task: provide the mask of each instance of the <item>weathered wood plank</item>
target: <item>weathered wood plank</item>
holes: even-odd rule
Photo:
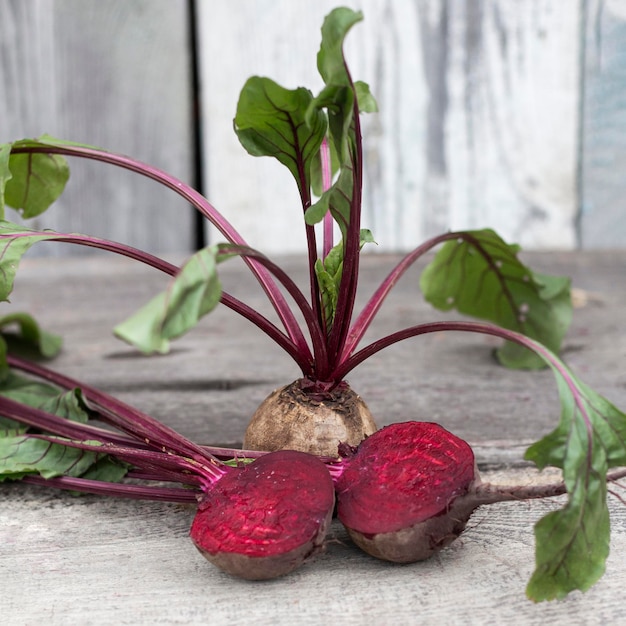
[[[352,6],[363,9],[366,19],[349,36],[346,52],[354,77],[367,80],[378,99],[382,113],[363,119],[366,155],[364,225],[372,228],[381,251],[411,248],[422,239],[449,228],[495,227],[502,235],[530,247],[570,247],[575,244],[576,188],[579,111],[579,3],[491,1],[456,3],[443,0],[388,2],[361,0]],[[301,225],[295,186],[276,163],[248,158],[233,135],[231,126],[240,87],[250,74],[268,75],[286,86],[306,85],[318,90],[315,61],[322,19],[336,3],[332,1],[254,3],[231,1],[199,4],[208,192],[210,196],[252,242],[269,251],[302,249]]]
[[[550,248],[571,247],[575,244],[575,219],[577,208],[576,183],[578,150],[580,45],[579,26],[579,3],[563,3],[546,0],[534,3],[504,1],[452,4],[453,11],[451,41],[460,58],[451,64],[450,91],[451,103],[447,131],[449,158],[450,221],[452,228],[492,226],[504,236],[525,246]]]
[[[624,61],[626,53],[626,3],[618,1],[605,1],[593,0],[588,3],[586,19],[586,65],[583,138],[582,191],[581,239],[583,247],[592,248],[623,247],[626,233],[626,212],[624,208],[624,172],[626,168],[626,68]]]
[[[0,141],[49,133],[62,138],[97,145],[147,161],[189,181],[191,177],[191,88],[187,4],[185,0],[135,0],[126,3],[115,0],[68,0],[38,1],[4,0],[0,5],[0,84]],[[188,205],[152,182],[111,167],[72,160],[72,181],[57,207],[37,221],[39,225],[63,231],[88,232],[159,252],[190,250],[193,242],[193,219]],[[59,246],[38,247],[46,253],[59,253]]]
[[[556,507],[558,502],[508,503],[483,507],[474,514],[464,536],[431,560],[409,565],[390,564],[368,557],[356,548],[338,523],[332,524],[325,552],[287,577],[263,584],[233,579],[206,562],[187,537],[193,513],[190,507],[116,500],[93,496],[79,497],[16,485],[0,485],[0,566],[4,573],[2,614],[6,623],[63,626],[70,624],[183,624],[244,623],[254,626],[333,623],[339,614],[344,625],[399,623],[433,625],[445,623],[482,626],[486,622],[509,626],[552,624],[596,625],[621,623],[624,614],[622,597],[626,540],[626,507],[614,498],[610,499],[613,533],[606,575],[586,594],[574,593],[564,601],[536,604],[525,598],[524,590],[534,566],[533,523]],[[515,471],[508,479],[526,481],[525,473]]]
[[[573,593],[564,601],[535,605],[523,593],[534,566],[533,523],[556,506],[558,502],[506,503],[478,509],[462,538],[432,560],[407,566],[390,565],[368,557],[356,549],[338,524],[332,526],[325,554],[287,577],[266,583],[251,583],[230,578],[204,561],[187,537],[193,512],[189,507],[125,501],[88,496],[82,498],[5,482],[0,485],[0,571],[4,573],[0,622],[10,624],[214,624],[327,624],[341,619],[342,624],[506,624],[620,624],[623,616],[626,538],[626,505],[610,497],[612,536],[606,575],[589,593]],[[238,443],[253,409],[270,390],[297,375],[288,359],[252,326],[221,306],[174,346],[170,356],[143,357],[110,336],[110,328],[154,295],[167,278],[127,259],[28,259],[21,266],[11,306],[33,312],[45,327],[66,337],[65,349],[51,367],[110,392],[153,415],[199,442]],[[437,420],[474,445],[480,465],[518,466],[527,444],[555,427],[560,416],[550,372],[514,372],[498,367],[491,358],[492,342],[470,334],[436,333],[393,346],[357,369],[349,381],[371,407],[379,424],[410,419]],[[593,298],[577,313],[563,349],[568,365],[588,383],[620,407],[626,406],[623,359],[626,348],[623,313],[626,303],[626,251],[529,254],[530,265],[545,272],[572,274],[575,286],[593,292]],[[417,295],[413,280],[398,282],[372,329],[372,339],[410,324],[449,317],[431,310]],[[224,288],[266,313],[270,307],[248,273],[234,263],[223,265]],[[361,285],[366,296],[399,258],[378,255],[365,257]],[[303,256],[280,260],[299,283],[306,283]],[[500,475],[500,480],[525,483],[537,477],[517,468]]]
[[[366,20],[349,36],[347,54],[355,74],[369,81],[381,104],[381,114],[364,117],[366,161],[364,218],[380,243],[378,250],[401,250],[443,229],[491,226],[527,247],[571,247],[577,242],[577,184],[582,192],[583,211],[578,225],[584,247],[621,246],[625,215],[621,209],[622,88],[623,8],[621,2],[589,2],[583,16],[580,3],[481,1],[467,5],[441,0],[382,2],[362,0],[353,6],[364,9]],[[0,139],[49,133],[103,146],[147,160],[188,180],[191,176],[190,93],[187,3],[183,0],[5,1],[0,4],[0,79],[5,87],[0,95]],[[269,250],[301,250],[304,244],[295,186],[277,164],[245,156],[232,132],[231,123],[240,86],[252,72],[270,75],[287,85],[321,86],[314,65],[321,21],[335,2],[244,3],[239,1],[199,3],[206,148],[204,159],[209,196],[254,244]],[[169,193],[117,170],[75,162],[72,183],[62,203],[39,223],[56,229],[87,231],[163,252],[191,248],[194,223],[186,206]],[[585,71],[585,120],[579,120],[581,70]],[[578,148],[582,148],[582,179],[577,181]],[[586,43],[586,66],[580,67],[582,37]],[[39,247],[44,254],[58,253],[59,247]],[[578,18],[586,20],[580,32]]]
[[[164,288],[169,278],[127,259],[54,260],[31,259],[21,263],[10,308],[32,312],[44,327],[65,337],[65,350],[51,365],[58,370],[114,394],[182,431],[185,435],[206,443],[240,445],[246,425],[261,401],[275,389],[296,379],[300,372],[288,356],[255,327],[225,307],[218,307],[187,335],[174,341],[170,355],[146,357],[114,337],[111,330]],[[501,438],[526,443],[555,427],[560,412],[554,382],[548,371],[522,372],[495,367],[492,350],[500,344],[492,338],[464,333],[435,333],[404,341],[381,352],[351,372],[347,380],[369,406],[378,425],[414,419],[436,421],[473,443]],[[626,307],[626,252],[531,254],[527,262],[539,271],[572,276],[574,285],[595,294],[593,299],[577,312],[562,349],[568,364],[584,381],[620,407],[626,407],[623,360],[626,349],[625,323],[620,315]],[[458,317],[449,312],[437,312],[420,298],[415,281],[423,265],[422,261],[393,290],[365,338],[366,343],[412,325]],[[275,320],[269,302],[249,272],[232,261],[219,266],[224,290]],[[400,258],[371,254],[363,258],[357,312]],[[305,257],[279,259],[281,266],[302,286],[306,285]]]

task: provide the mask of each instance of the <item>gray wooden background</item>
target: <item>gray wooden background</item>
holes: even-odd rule
[[[368,81],[382,112],[364,117],[365,173],[364,225],[372,229],[381,251],[401,251],[445,229],[492,227],[528,249],[623,247],[626,230],[625,194],[626,138],[626,0],[346,0],[347,5],[364,11],[365,19],[350,35],[345,52],[355,77]],[[238,227],[251,244],[271,253],[301,251],[304,240],[295,186],[278,163],[245,155],[231,129],[239,89],[250,74],[264,74],[291,88],[303,84],[317,91],[321,85],[314,66],[322,19],[338,0],[0,0],[0,141],[47,133],[128,154],[163,168],[192,183],[198,176],[209,199]],[[198,225],[190,209],[170,192],[111,167],[73,161],[71,184],[58,206],[39,220],[38,226],[93,233],[162,253],[192,250]],[[64,254],[70,250],[48,245],[45,253]],[[194,84],[193,61],[197,62],[199,91]],[[202,149],[196,161],[196,136],[201,138]]]

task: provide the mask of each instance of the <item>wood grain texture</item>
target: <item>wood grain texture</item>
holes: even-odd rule
[[[464,3],[451,0],[355,0],[352,7],[364,10],[365,20],[349,35],[345,52],[355,77],[368,81],[380,104],[380,113],[363,117],[365,143],[364,222],[375,234],[380,252],[405,250],[446,229],[491,227],[527,248],[622,247],[626,216],[621,206],[624,135],[624,1],[592,0],[585,2],[486,0]],[[2,0],[0,10],[0,140],[49,133],[123,152],[163,168],[188,181],[192,177],[192,108],[188,3],[182,0]],[[294,0],[220,0],[197,3],[204,129],[204,174],[208,198],[238,227],[250,243],[268,252],[301,252],[304,238],[297,192],[289,174],[269,159],[251,159],[239,145],[231,127],[240,87],[251,74],[269,75],[286,86],[322,87],[315,65],[321,22],[337,2]],[[36,224],[58,229],[91,232],[159,252],[191,249],[194,240],[192,212],[176,196],[128,173],[74,160],[72,181],[60,205]],[[82,249],[46,245],[35,248],[35,254],[87,253]]]
[[[402,566],[377,561],[357,550],[338,523],[332,525],[325,552],[287,577],[270,582],[254,583],[231,578],[210,565],[195,549],[187,536],[193,513],[190,507],[125,501],[88,496],[82,498],[18,485],[0,485],[0,565],[6,577],[3,583],[3,618],[8,624],[46,624],[50,626],[85,623],[96,625],[112,624],[199,625],[218,623],[245,623],[253,626],[333,623],[339,614],[344,625],[403,623],[429,626],[442,624],[480,626],[489,623],[510,626],[561,624],[576,626],[618,624],[622,621],[623,554],[626,549],[626,506],[611,498],[613,534],[606,575],[586,594],[574,593],[563,602],[535,604],[527,600],[523,592],[534,566],[533,523],[556,507],[558,502],[506,503],[478,509],[463,536],[438,556],[424,562]],[[509,473],[509,480],[525,481],[524,471]]]
[[[126,3],[115,0],[68,0],[38,1],[4,0],[0,5],[0,83],[5,86],[0,94],[0,136],[2,141],[47,134],[103,147],[147,161],[189,181],[191,176],[191,100],[187,3],[183,0],[135,0]],[[36,221],[36,225],[63,231],[86,232],[160,252],[190,250],[193,242],[193,220],[188,205],[152,182],[111,167],[73,160],[71,182],[57,207]],[[85,253],[85,249],[48,246],[35,249],[46,254]]]
[[[167,286],[168,277],[129,260],[92,258],[77,264],[70,259],[30,259],[22,262],[11,298],[13,310],[31,312],[43,327],[64,337],[64,349],[52,367],[122,398],[200,442],[240,446],[246,426],[260,402],[275,389],[296,379],[300,372],[288,356],[255,327],[225,307],[219,307],[189,333],[173,342],[171,354],[155,357],[144,356],[112,335],[112,329]],[[491,337],[452,332],[429,334],[391,346],[368,360],[348,375],[348,383],[367,402],[378,426],[412,419],[435,421],[474,444],[499,439],[528,443],[540,433],[548,433],[556,424],[560,412],[553,377],[546,371],[520,372],[494,366],[493,351],[500,343]],[[594,295],[587,305],[577,310],[563,348],[564,359],[581,378],[618,407],[626,407],[623,356],[626,352],[626,325],[622,313],[626,306],[626,252],[534,253],[525,260],[540,272],[571,275],[574,285]],[[419,297],[416,281],[425,259],[395,287],[366,335],[363,345],[411,325],[457,318],[449,312],[437,312]],[[271,305],[248,271],[234,260],[221,265],[220,274],[225,291],[274,320]],[[399,260],[398,256],[370,255],[363,258],[357,311]],[[304,288],[307,278],[304,256],[279,258],[280,265]],[[523,451],[516,447],[517,461],[522,459]]]
[[[365,158],[364,225],[373,229],[380,251],[409,249],[427,237],[447,229],[491,227],[528,247],[573,247],[575,232],[579,110],[579,3],[561,3],[550,0],[528,3],[507,0],[458,3],[447,0],[391,1],[358,0],[352,7],[364,10],[365,20],[349,34],[345,52],[354,77],[368,81],[380,104],[380,114],[364,116]],[[321,22],[335,4],[332,0],[316,2],[233,2],[199,3],[208,190],[211,197],[252,242],[270,251],[302,249],[301,225],[296,190],[287,173],[269,159],[251,160],[239,145],[230,128],[240,87],[250,74],[268,75],[289,88],[304,84],[316,92],[321,84],[315,68]]]
[[[626,168],[626,3],[619,0],[590,0],[588,4],[586,20],[585,90],[583,140],[581,236],[583,246],[587,248],[600,248],[623,247],[626,233],[626,209],[624,203],[624,172]]]
[[[286,578],[264,583],[244,582],[222,574],[197,553],[187,536],[194,511],[186,507],[70,495],[5,483],[0,484],[0,570],[3,574],[0,622],[13,625],[199,624],[346,624],[503,625],[518,626],[620,624],[623,620],[623,586],[626,575],[626,505],[611,497],[612,540],[606,575],[589,593],[574,593],[564,601],[536,605],[525,599],[524,590],[534,566],[533,524],[558,503],[503,503],[478,510],[462,538],[431,561],[399,567],[367,557],[351,545],[341,526],[333,525],[324,554]],[[46,329],[63,334],[64,351],[50,366],[111,393],[158,418],[197,442],[237,444],[255,407],[273,389],[298,375],[288,358],[251,325],[221,306],[193,331],[175,342],[171,355],[145,358],[112,337],[109,329],[157,293],[168,279],[127,259],[88,258],[79,264],[71,259],[29,259],[22,262],[11,306],[32,312]],[[499,481],[526,483],[539,477],[519,467],[527,444],[556,427],[559,417],[554,382],[549,372],[515,372],[498,367],[491,357],[494,342],[468,333],[435,333],[387,349],[355,371],[349,382],[370,406],[379,425],[410,419],[435,420],[472,443],[481,466],[500,467]],[[586,306],[578,309],[563,350],[571,370],[621,408],[626,406],[623,359],[626,348],[623,312],[626,306],[626,251],[532,253],[528,263],[548,273],[570,272],[577,287],[593,293]],[[412,324],[446,318],[418,298],[413,280],[398,282],[372,328],[372,339]],[[266,314],[270,307],[248,272],[234,261],[223,266],[224,288]],[[367,296],[400,257],[373,255],[364,258],[361,287]],[[304,257],[282,258],[280,262],[301,285],[306,282]]]

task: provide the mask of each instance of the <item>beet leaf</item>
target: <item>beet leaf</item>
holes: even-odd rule
[[[22,376],[11,370],[8,376],[0,385],[0,396],[6,397],[26,405],[44,410],[55,415],[80,423],[86,423],[89,418],[89,411],[79,389],[66,391],[45,382]]]
[[[56,416],[83,424],[87,423],[90,413],[79,389],[64,390],[46,382],[19,375],[12,368],[0,383],[0,396],[33,408],[40,409]],[[31,427],[19,421],[0,415],[0,438],[9,437],[27,433]]]
[[[10,166],[10,160],[12,147],[12,143],[0,144],[0,217],[4,218],[4,210],[6,201],[5,198],[5,190],[8,183],[12,177]]]
[[[99,456],[95,453],[72,448],[60,443],[53,443],[27,435],[0,438],[0,481],[7,480],[17,480],[29,474],[38,474],[45,478],[61,476],[79,477],[98,461]]]
[[[572,317],[572,310],[569,278],[535,274],[518,259],[519,246],[506,244],[493,230],[460,232],[457,239],[445,243],[422,273],[420,281],[421,288],[427,301],[440,310],[455,309],[461,313],[494,323],[502,327],[522,333],[541,342],[552,351],[558,352]],[[537,369],[546,366],[542,359],[524,347],[508,342],[496,352],[502,365],[515,368]]]
[[[169,349],[169,340],[180,336],[196,325],[199,319],[212,310],[220,302],[222,291],[216,270],[218,247],[212,246],[203,249],[191,256],[168,286],[167,290],[160,293],[130,318],[115,328],[115,334],[138,348],[145,353],[166,353]]]
[[[6,301],[13,289],[14,282],[19,263],[22,257],[30,248],[36,242],[48,239],[54,239],[55,235],[52,233],[46,233],[33,231],[13,223],[5,221],[0,221],[0,257],[1,263],[0,300]],[[13,234],[18,232],[19,236]]]
[[[0,317],[0,384],[9,374],[9,368],[6,357],[9,351],[29,356],[33,358],[41,357],[46,358],[52,358],[59,352],[62,342],[61,338],[42,329],[32,316],[23,312],[17,312]]]
[[[333,247],[323,259],[317,259],[315,266],[315,270],[320,289],[325,327],[330,328],[334,319],[343,270],[343,241],[340,241],[337,245]],[[360,242],[360,248],[367,243],[375,243],[371,231],[367,229],[361,229]]]
[[[60,336],[50,333],[41,328],[32,316],[23,312],[17,312],[0,317],[0,336],[5,343],[9,342],[11,346],[21,351],[33,351],[38,355],[45,358],[51,358],[57,355],[61,347],[62,341]]]
[[[297,183],[302,197],[308,199],[309,195],[311,161],[318,156],[319,149],[326,132],[326,118],[320,110],[304,119],[313,99],[311,92],[304,88],[289,90],[282,87],[270,79],[254,76],[245,83],[240,95],[235,118],[235,131],[242,145],[252,156],[273,156],[289,169]]]
[[[129,473],[129,465],[117,460],[113,457],[109,455],[101,456],[78,477],[85,480],[96,481],[100,483],[119,483]]]
[[[13,148],[22,147],[30,144],[30,140],[24,140],[0,146],[0,217],[4,218],[4,206],[8,205],[20,211],[23,218],[32,218],[44,212],[62,193],[69,178],[69,168],[64,157],[55,154],[37,153],[11,153]]]
[[[560,423],[554,431],[530,447],[525,456],[540,468],[550,465],[562,468],[569,499],[564,508],[547,515],[536,524],[536,569],[528,585],[527,594],[534,600],[561,598],[574,589],[587,590],[603,575],[609,550],[610,527],[607,503],[607,469],[626,465],[626,416],[607,400],[578,380],[563,366],[552,366],[557,377],[562,404]]]
[[[318,202],[306,211],[306,222],[311,225],[320,222],[329,209],[346,239],[352,211],[355,202],[360,203],[360,197],[355,198],[355,182],[360,187],[361,136],[358,127],[358,112],[376,112],[377,106],[367,84],[361,81],[352,82],[343,53],[343,42],[351,27],[363,19],[362,13],[339,7],[328,15],[322,27],[322,41],[317,59],[318,70],[325,83],[325,87],[312,104],[307,118],[312,116],[314,112],[324,109],[328,112],[329,134],[328,139],[332,158],[333,172],[339,170],[339,176],[335,183],[323,192]],[[316,187],[320,188],[319,181]]]

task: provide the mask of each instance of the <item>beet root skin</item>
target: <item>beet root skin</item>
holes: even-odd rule
[[[345,457],[343,470],[336,482],[339,518],[356,544],[372,556],[395,562],[413,562],[427,558],[453,541],[463,530],[471,514],[478,504],[473,495],[473,488],[479,481],[473,453],[469,445],[437,424],[425,422],[406,422],[387,426],[367,439],[354,451],[342,446]]]
[[[378,429],[366,404],[346,383],[342,383],[332,390],[322,393],[308,389],[300,378],[289,385],[276,390],[265,399],[254,414],[245,432],[243,447],[250,450],[272,451],[282,449],[298,450],[320,456],[336,457],[338,444],[342,442],[355,446]]]
[[[410,527],[393,532],[370,535],[361,533],[353,529],[347,528],[348,533],[353,542],[366,553],[379,559],[399,563],[411,563],[427,559],[453,542],[463,532],[470,517],[477,505],[472,501],[459,497],[446,512],[418,523]]]
[[[322,462],[310,455],[296,451],[285,450],[265,455],[248,465],[228,471],[206,494],[199,506],[191,528],[190,536],[197,548],[208,560],[221,569],[233,575],[250,580],[266,580],[289,573],[323,548],[324,539],[331,521],[334,504],[334,488],[329,472]]]

